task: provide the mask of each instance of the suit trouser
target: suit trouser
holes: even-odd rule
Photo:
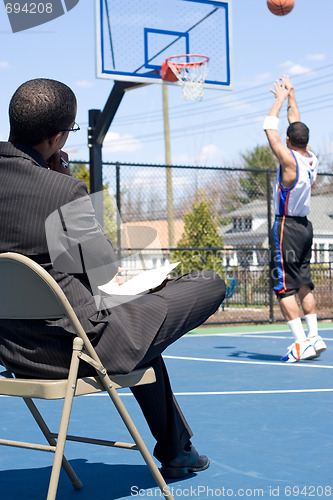
[[[215,312],[224,299],[226,287],[224,281],[217,275],[209,270],[198,273],[190,273],[174,280],[169,281],[164,288],[156,292],[166,300],[168,307],[167,316],[143,359],[137,367],[149,365],[154,367],[156,378],[156,383],[131,389],[142,410],[151,431],[157,442],[154,451],[155,457],[161,462],[170,460],[178,455],[193,434],[180,409],[172,391],[167,371],[161,353],[171,344],[186,333],[200,325],[211,315]]]

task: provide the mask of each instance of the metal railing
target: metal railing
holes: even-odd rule
[[[114,221],[113,242],[120,256],[126,257],[128,268],[126,272],[130,276],[142,270],[172,260],[174,252],[181,250],[188,252],[215,252],[223,264],[225,280],[232,275],[237,281],[235,292],[225,305],[224,310],[217,313],[210,319],[210,323],[265,322],[274,322],[282,319],[276,298],[270,287],[269,256],[269,235],[274,213],[271,200],[272,184],[275,173],[268,169],[257,169],[229,167],[177,166],[125,163],[103,163],[103,183],[108,189],[112,200]],[[333,193],[333,172],[320,172],[312,197],[310,218],[314,228],[314,241],[312,257],[312,271],[319,319],[331,319],[333,299],[333,222],[331,204]],[[193,204],[200,194],[209,201],[213,216],[218,220],[223,246],[218,248],[182,248],[177,245],[184,231],[184,215],[191,211]],[[122,239],[123,229],[136,228],[142,231],[142,227],[154,228],[159,238],[159,246],[125,244]],[[169,191],[166,179],[166,168],[172,168],[172,187],[173,221],[168,218]],[[170,243],[170,233],[173,239]]]

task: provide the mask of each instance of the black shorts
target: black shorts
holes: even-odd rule
[[[301,286],[308,285],[310,289],[314,289],[311,277],[310,264],[313,235],[312,223],[306,217],[276,216],[275,221],[270,236],[270,265],[273,289],[280,298],[297,293]]]

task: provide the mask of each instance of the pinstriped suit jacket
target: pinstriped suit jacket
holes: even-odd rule
[[[87,196],[87,189],[84,183],[74,178],[49,170],[40,154],[32,149],[19,145],[0,141],[0,252],[13,251],[26,255],[42,265],[55,279],[66,295],[108,371],[123,373],[131,371],[143,357],[164,320],[167,312],[167,307],[162,297],[152,294],[140,296],[133,301],[120,305],[109,310],[98,310],[93,296],[93,292],[87,274],[79,268],[72,273],[61,272],[53,267],[48,249],[45,230],[45,222],[51,214],[67,204]],[[5,366],[19,376],[62,377],[66,375],[71,353],[73,336],[69,323],[65,320],[40,321],[30,320],[18,321],[0,320],[0,359]],[[82,214],[91,237],[89,248],[94,260],[102,267],[106,281],[112,278],[116,271],[116,260],[111,243],[101,229],[91,209],[86,214]],[[80,375],[91,374],[91,368],[83,363]]]

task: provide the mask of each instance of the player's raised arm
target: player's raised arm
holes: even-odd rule
[[[282,79],[288,92],[288,100],[287,115],[289,123],[290,124],[300,120],[300,114],[296,101],[293,84],[291,82],[288,76],[284,76],[283,79]]]
[[[274,83],[274,88],[269,90],[275,95],[275,101],[268,115],[264,120],[263,129],[265,130],[271,149],[281,165],[281,179],[285,187],[289,187],[292,186],[296,178],[297,173],[295,161],[289,147],[283,144],[278,132],[279,118],[279,113],[284,102],[289,96],[290,91],[288,88],[288,81],[286,81],[284,76]]]
[[[288,98],[289,92],[282,78],[274,83],[274,88],[269,90],[275,95],[275,101],[268,115],[264,121],[263,128],[267,136],[271,149],[279,161],[282,164],[289,160],[290,153],[287,147],[282,142],[278,132],[279,119],[279,115],[283,102]]]

